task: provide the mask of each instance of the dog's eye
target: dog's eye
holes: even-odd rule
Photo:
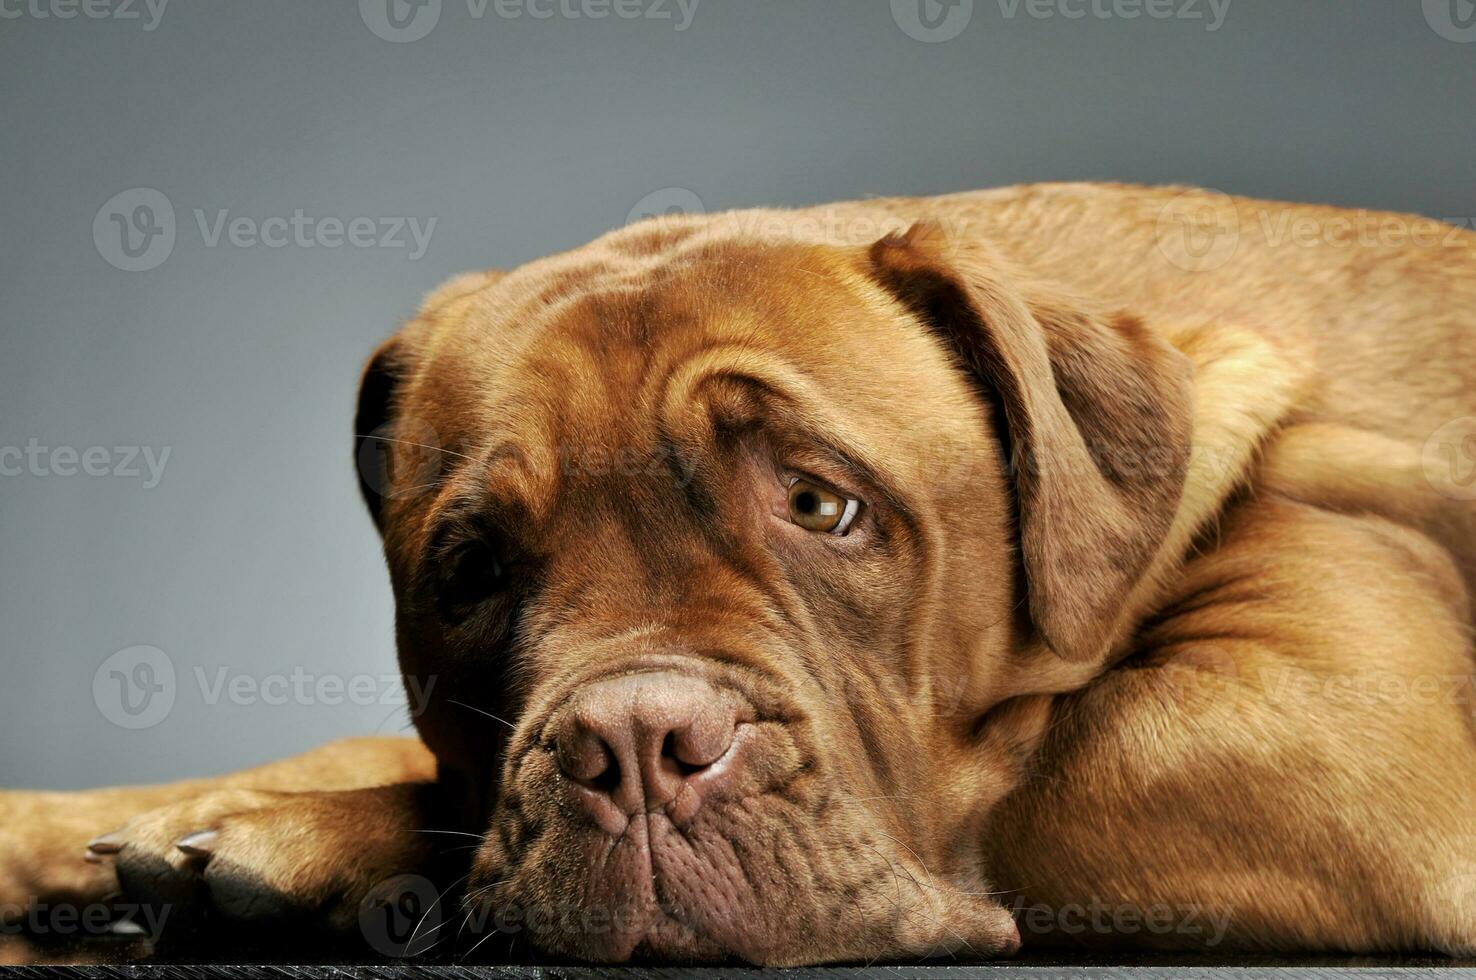
[[[444,609],[451,612],[463,611],[507,587],[507,577],[505,564],[494,548],[484,542],[472,542],[457,548],[441,560],[440,575],[440,599]]]
[[[859,502],[843,496],[801,477],[792,477],[788,487],[788,507],[789,517],[792,522],[809,530],[839,535],[847,533],[859,508]]]

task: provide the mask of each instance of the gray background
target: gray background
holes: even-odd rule
[[[956,38],[928,44],[903,31],[887,0],[701,0],[686,30],[673,19],[500,16],[495,0],[477,20],[464,0],[446,0],[431,33],[408,44],[377,37],[354,0],[172,0],[152,31],[142,19],[39,16],[53,0],[0,0],[0,46],[3,236],[0,242],[0,447],[107,447],[110,467],[125,461],[112,447],[170,448],[162,478],[24,472],[0,478],[0,784],[68,787],[215,772],[280,756],[343,733],[400,730],[408,714],[394,705],[333,703],[332,690],[211,696],[222,669],[248,686],[293,674],[344,679],[393,673],[391,592],[348,458],[354,390],[362,358],[438,279],[465,268],[511,264],[579,243],[623,221],[646,194],[682,187],[709,209],[960,189],[1059,177],[1191,182],[1240,193],[1415,211],[1467,222],[1476,211],[1476,43],[1450,21],[1452,0],[1231,0],[1216,31],[1205,0],[1188,9],[1200,18],[1129,17],[1131,0],[1035,4],[979,0]],[[405,248],[206,245],[193,212],[249,217],[436,218],[428,251],[414,260]],[[112,196],[138,186],[159,190],[176,210],[176,241],[166,260],[148,271],[125,272],[106,262],[93,222]],[[159,648],[175,672],[172,707],[159,718],[120,714],[110,654],[139,645]],[[357,701],[397,692],[371,679]]]

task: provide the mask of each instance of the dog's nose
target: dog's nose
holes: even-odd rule
[[[552,727],[560,770],[564,776],[589,792],[579,794],[603,826],[617,816],[609,812],[611,803],[624,816],[666,808],[672,817],[688,818],[700,804],[702,795],[730,776],[733,760],[724,758],[733,746],[739,718],[738,698],[702,679],[672,670],[628,674],[592,683],[576,693]]]

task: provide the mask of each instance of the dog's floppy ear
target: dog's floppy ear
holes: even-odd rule
[[[354,456],[361,494],[377,527],[383,531],[383,501],[391,482],[392,438],[389,434],[397,392],[401,387],[408,371],[402,342],[398,336],[381,343],[371,356],[361,375],[354,427]]]
[[[379,345],[371,356],[361,375],[355,421],[354,454],[361,492],[379,531],[384,531],[384,503],[395,484],[396,472],[401,476],[401,493],[427,489],[438,479],[445,450],[439,444],[439,436],[423,419],[400,418],[399,402],[412,371],[414,339],[434,329],[437,321],[451,314],[453,306],[508,276],[504,270],[491,269],[463,273],[443,283],[425,297],[414,319],[397,334]]]
[[[1018,529],[1030,615],[1043,639],[1059,655],[1076,660],[1101,657],[1128,591],[1145,573],[1170,526],[1183,487],[1191,427],[1188,360],[1128,314],[1098,315],[1048,295],[1044,288],[1015,284],[982,242],[952,241],[933,223],[919,223],[904,234],[889,236],[869,247],[868,258],[873,276],[946,344],[1002,416],[1006,456],[1016,497]]]

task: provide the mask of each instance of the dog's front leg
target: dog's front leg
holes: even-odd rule
[[[38,908],[105,906],[109,913],[146,899],[156,914],[182,921],[208,908],[225,917],[248,917],[244,902],[261,914],[277,909],[308,909],[332,916],[323,894],[333,881],[350,891],[386,866],[411,868],[420,857],[419,846],[434,835],[405,832],[404,828],[425,828],[434,820],[436,766],[428,750],[415,739],[365,738],[335,742],[291,758],[219,777],[152,786],[112,788],[78,792],[0,791],[0,926],[24,925]],[[251,879],[263,883],[259,896],[248,897]]]
[[[165,928],[164,915],[177,925],[297,924],[343,932],[356,928],[365,900],[430,902],[439,894],[437,855],[451,850],[444,837],[450,808],[436,782],[411,782],[351,790],[304,792],[220,789],[142,814],[120,830],[93,842],[93,850],[115,865],[124,901],[152,911],[157,926]],[[399,878],[414,876],[408,893]]]

